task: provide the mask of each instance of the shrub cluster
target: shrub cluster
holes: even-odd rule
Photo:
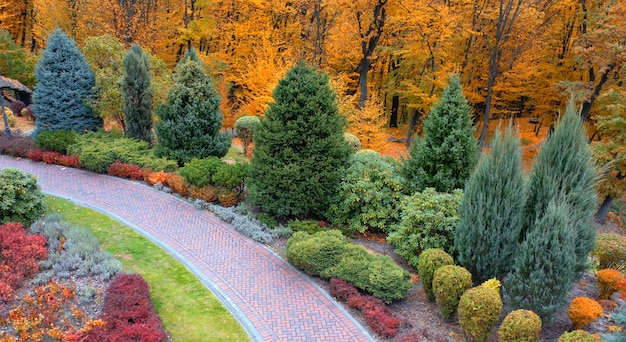
[[[432,286],[434,295],[441,314],[445,318],[451,318],[456,311],[462,294],[468,289],[472,287],[472,283],[471,274],[463,267],[452,265],[446,265],[437,269],[434,274]]]
[[[598,234],[596,240],[594,249],[592,254],[597,260],[599,269],[614,269],[620,271],[626,271],[626,236],[610,233],[605,233],[601,234]]]
[[[89,330],[85,341],[152,341],[157,342],[166,340],[166,334],[161,322],[152,305],[150,298],[149,286],[141,276],[136,274],[119,274],[113,278],[105,294],[103,313],[101,317],[106,323],[104,326]]]
[[[70,225],[61,221],[61,217],[57,215],[48,215],[34,223],[30,228],[31,232],[43,235],[47,241],[48,258],[40,263],[41,272],[33,279],[32,283],[45,283],[52,279],[68,279],[73,272],[79,276],[96,276],[103,280],[108,280],[117,274],[122,272],[122,264],[109,253],[101,250],[97,238],[87,229]]]
[[[418,260],[417,267],[418,273],[420,277],[422,286],[427,298],[431,301],[435,301],[435,296],[432,289],[432,282],[435,271],[439,268],[445,265],[454,265],[454,261],[452,257],[443,250],[434,248],[430,248],[421,253]]]
[[[288,220],[288,227],[294,232],[305,232],[309,234],[314,234],[320,231],[323,231],[324,229],[318,221],[310,220],[300,220],[297,219],[293,220]]]
[[[143,180],[144,176],[144,171],[137,165],[133,164],[129,164],[123,163],[117,160],[111,164],[108,169],[107,172],[109,175],[122,178],[128,178],[134,180]]]
[[[194,158],[185,164],[178,172],[191,184],[198,187],[202,187],[210,183],[214,174],[223,162],[217,157],[210,157],[203,159]]]
[[[106,173],[112,163],[116,160],[125,163],[136,164],[143,168],[149,168],[156,171],[172,171],[176,169],[178,165],[175,161],[155,157],[149,144],[144,141],[140,141],[128,138],[118,133],[100,131],[96,132],[88,132],[77,137],[76,143],[68,147],[68,154],[80,154],[80,163],[88,170],[99,173]]]
[[[27,235],[21,223],[9,223],[0,226],[0,300],[7,301],[13,299],[14,291],[26,278],[30,278],[39,271],[39,266],[38,261],[45,259],[48,254],[45,247],[46,239],[40,235]]]
[[[27,158],[28,154],[31,149],[35,148],[35,143],[30,137],[14,132],[12,132],[11,138],[7,138],[4,134],[0,134],[0,154],[9,155],[14,157]]]
[[[54,151],[44,151],[42,154],[42,161],[47,164],[57,164],[58,159],[62,156],[62,154],[58,152]]]
[[[68,147],[76,143],[76,141],[79,135],[76,131],[72,130],[56,130],[52,131],[44,130],[37,135],[36,142],[37,147],[46,150],[53,151],[57,152],[61,154],[67,154]]]
[[[584,297],[577,297],[572,300],[568,312],[568,316],[574,325],[574,329],[581,329],[591,323],[597,319],[603,314],[603,310],[600,304],[596,301],[592,299]]]
[[[557,342],[597,342],[598,340],[590,333],[583,330],[575,330],[573,331],[564,333],[558,338]]]
[[[357,231],[362,233],[369,230],[374,230],[386,232],[391,224],[396,222],[399,218],[400,201],[402,197],[402,189],[400,177],[396,175],[395,168],[381,157],[376,151],[364,150],[356,153],[350,159],[350,165],[342,176],[337,194],[332,200],[327,216],[333,223],[346,226],[349,231]]]
[[[349,306],[360,310],[363,314],[365,320],[375,333],[385,338],[391,338],[396,335],[400,324],[400,321],[396,314],[387,308],[385,304],[378,298],[371,296],[362,296],[355,286],[344,280],[339,278],[332,278],[330,281],[330,294],[334,297],[343,302],[347,302]]]
[[[0,170],[0,224],[11,222],[20,222],[25,225],[29,225],[33,221],[44,213],[46,208],[43,195],[39,186],[36,181],[35,176],[22,172],[15,168],[5,168]]]
[[[452,193],[437,193],[433,188],[428,188],[423,191],[405,198],[402,203],[402,214],[400,223],[392,228],[392,232],[388,235],[388,241],[395,245],[397,254],[407,259],[409,264],[416,268],[418,264],[418,257],[421,252],[429,248],[440,248],[452,255],[454,251],[454,231],[460,220],[457,212],[457,208],[462,198],[462,191],[456,190]]]
[[[159,184],[164,185],[168,185],[168,181],[170,176],[172,176],[168,173],[163,171],[158,171],[156,172],[148,172],[147,176],[145,175],[144,174],[144,179],[151,185]]]
[[[340,232],[335,230],[329,230],[316,233],[312,235],[305,232],[295,232],[287,243],[287,258],[293,265],[309,274],[330,278],[335,277],[343,279],[387,302],[406,297],[412,285],[409,281],[410,277],[408,273],[397,265],[387,256],[370,254],[364,247],[356,245],[346,240]]]
[[[515,342],[535,342],[539,341],[542,327],[542,322],[539,316],[529,310],[520,309],[511,312],[505,317],[498,330],[498,336],[500,341]]]

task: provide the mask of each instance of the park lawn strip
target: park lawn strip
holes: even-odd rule
[[[111,253],[123,264],[125,272],[141,274],[149,284],[153,304],[163,323],[164,328],[170,333],[174,341],[250,341],[249,337],[234,317],[190,271],[172,256],[137,232],[117,221],[101,213],[58,198],[47,196],[47,205],[50,213],[55,212],[63,216],[67,222],[90,229],[99,240],[102,248]]]

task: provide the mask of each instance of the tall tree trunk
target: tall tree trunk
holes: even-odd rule
[[[397,128],[398,126],[398,120],[399,100],[399,96],[397,95],[393,95],[392,101],[391,112],[390,123],[390,127]]]
[[[359,88],[360,92],[358,106],[359,109],[363,109],[367,98],[367,76],[371,63],[370,59],[377,45],[382,34],[385,23],[386,10],[385,7],[388,1],[389,0],[378,0],[372,11],[373,17],[364,32],[364,25],[361,11],[356,13],[357,20],[361,42],[361,50],[362,48],[361,60],[357,68],[357,72],[359,76]]]
[[[601,224],[605,224],[606,222],[606,217],[613,200],[613,196],[607,195],[609,196],[606,196],[599,208],[596,214],[595,218],[596,222],[600,223]]]

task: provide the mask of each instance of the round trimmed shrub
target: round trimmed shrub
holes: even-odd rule
[[[571,332],[567,332],[563,334],[558,338],[557,342],[598,342],[598,341],[591,333],[581,330],[575,330]]]
[[[464,267],[453,265],[444,265],[436,270],[433,276],[433,280],[432,287],[435,298],[441,314],[445,318],[451,318],[457,309],[460,298],[465,291],[472,287],[472,283],[471,274]]]
[[[498,337],[499,341],[514,342],[535,342],[539,341],[542,327],[542,322],[539,316],[532,311],[521,309],[510,312],[504,319],[498,330]]]
[[[619,271],[612,269],[604,269],[597,272],[597,283],[599,291],[599,299],[609,299],[611,295],[615,292],[619,291],[618,285],[616,285],[626,278]]]
[[[430,301],[434,301],[435,297],[432,288],[433,275],[437,269],[445,265],[454,265],[454,261],[452,257],[443,250],[435,248],[425,250],[420,256],[417,267],[422,286],[425,292],[427,297]]]
[[[596,239],[595,246],[593,253],[599,264],[599,269],[614,269],[620,271],[626,271],[626,236],[610,233],[605,233],[603,234],[598,234]]]
[[[10,222],[19,222],[26,226],[30,226],[31,223],[45,212],[46,208],[44,198],[39,185],[37,184],[36,177],[28,173],[24,173],[15,168],[5,168],[0,170],[0,224],[4,224]]]
[[[603,310],[600,304],[596,301],[592,299],[584,297],[577,297],[572,300],[568,312],[568,316],[572,322],[575,329],[581,329],[591,323],[597,319],[603,314]]]
[[[501,283],[498,279],[494,278],[487,280],[480,285],[481,286],[488,287],[494,290],[499,294],[500,294]]]
[[[302,270],[308,274],[315,275],[320,275],[321,272],[339,263],[341,256],[347,250],[348,243],[340,231],[336,230],[322,231],[312,235],[305,232],[295,232],[287,242],[286,251],[286,259],[297,268]]]
[[[353,134],[348,132],[344,132],[344,138],[353,149],[355,153],[359,151],[361,148],[361,143],[357,136]]]
[[[491,333],[492,328],[498,320],[502,305],[499,293],[492,288],[484,286],[479,286],[470,289],[464,292],[460,299],[458,307],[459,317],[459,322],[468,341],[482,342],[487,340]]]

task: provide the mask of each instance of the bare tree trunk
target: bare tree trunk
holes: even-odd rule
[[[601,224],[605,224],[606,222],[606,217],[613,200],[612,196],[608,195],[609,196],[606,196],[599,208],[597,212],[595,217],[595,221]]]

